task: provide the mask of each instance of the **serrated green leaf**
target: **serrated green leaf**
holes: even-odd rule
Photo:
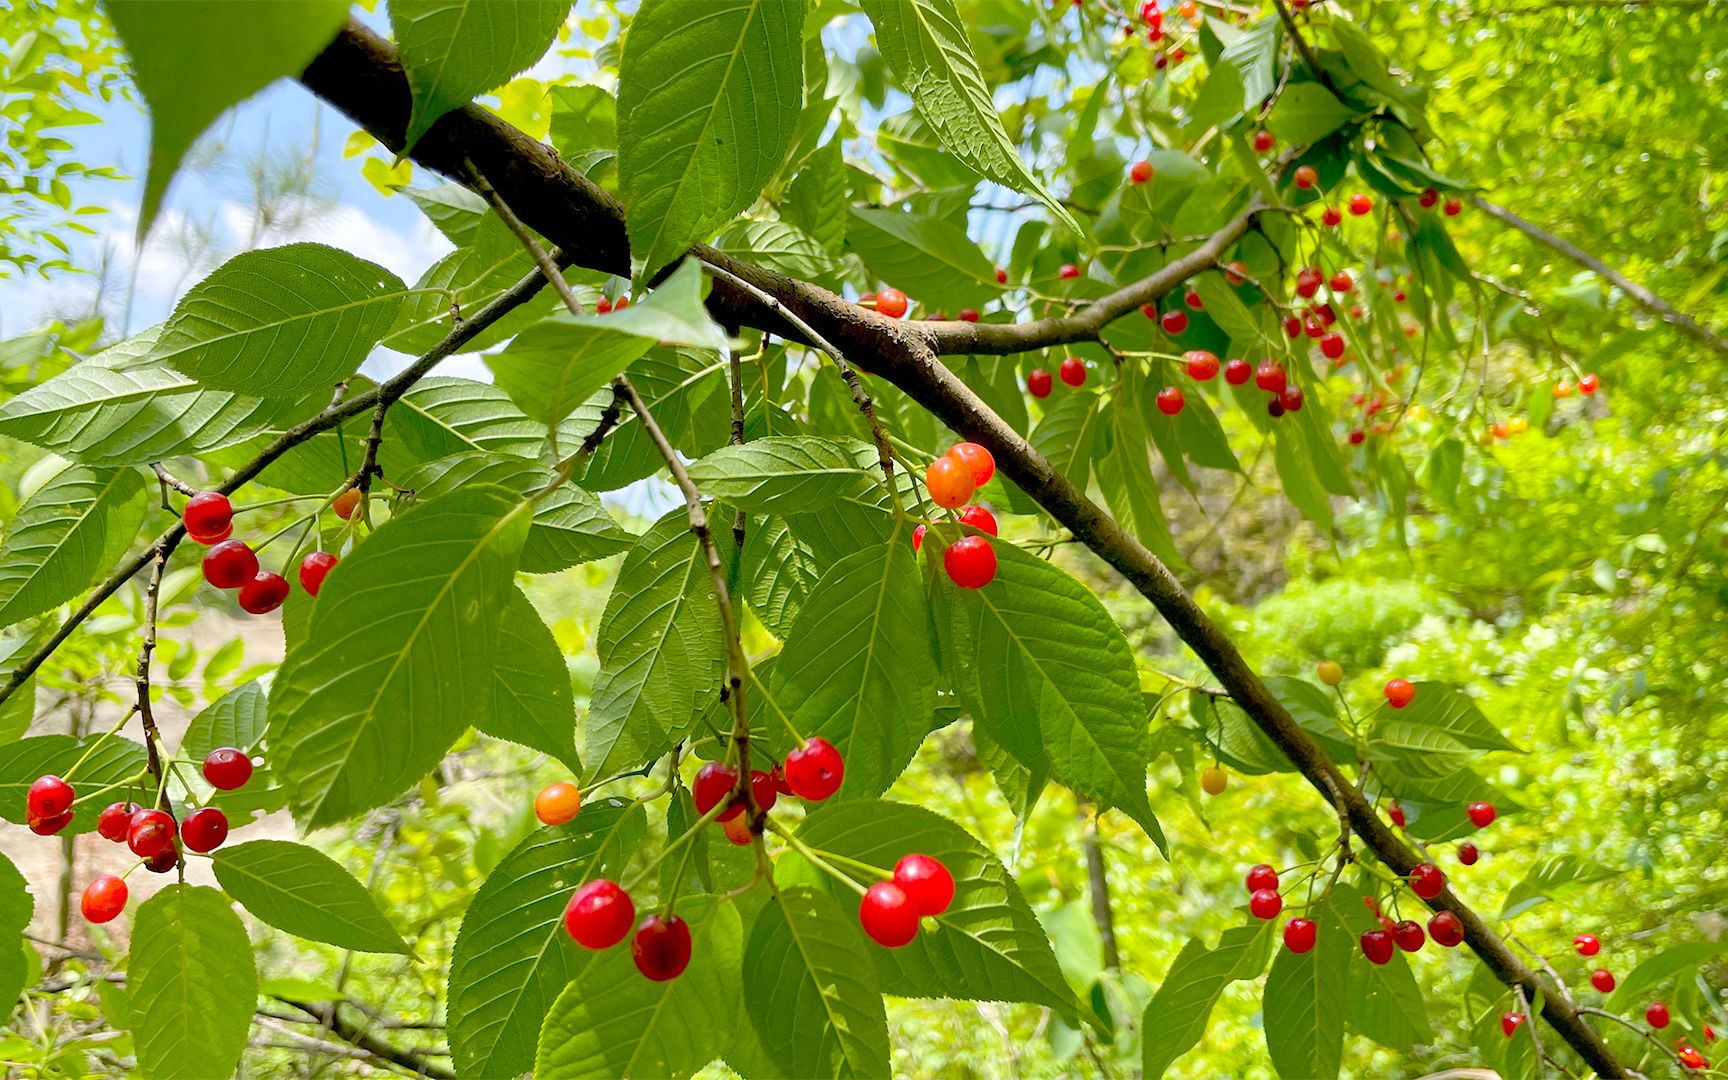
[[[394,0],[388,7],[392,32],[412,95],[412,109],[403,147],[404,155],[440,116],[501,85],[539,60],[555,39],[571,6],[566,0],[518,0],[502,4],[484,0]]]
[[[1487,751],[1499,750],[1522,751],[1498,730],[1471,697],[1451,684],[1432,682],[1418,682],[1415,699],[1402,709],[1394,709],[1383,701],[1370,717],[1370,726],[1383,741],[1391,741],[1378,734],[1381,729],[1397,724],[1403,732],[1412,727],[1421,727],[1443,734],[1458,746]]]
[[[460,184],[446,183],[433,187],[409,187],[401,189],[401,193],[413,201],[430,222],[453,244],[460,248],[473,246],[481,223],[488,215],[488,207],[484,199]]]
[[[887,1077],[890,1072],[887,1022],[876,970],[856,921],[827,894],[807,887],[790,887],[776,892],[758,915],[746,945],[742,964],[744,1005],[764,1052],[785,1075],[796,1077],[832,1076]]]
[[[820,578],[823,568],[811,549],[783,517],[767,515],[754,518],[748,523],[745,548],[741,556],[744,565],[745,597],[752,611],[770,631],[783,640],[788,636],[800,611]]]
[[[1343,103],[1330,91],[1317,82],[1295,82],[1284,89],[1267,120],[1267,127],[1286,143],[1305,146],[1316,142],[1356,117],[1356,113]]]
[[[519,588],[512,588],[499,627],[490,709],[476,719],[476,726],[489,735],[528,746],[563,762],[575,776],[583,772],[574,750],[575,710],[571,681],[562,651],[541,616]]]
[[[1184,563],[1175,547],[1167,519],[1162,508],[1159,489],[1152,471],[1148,450],[1150,436],[1138,407],[1119,397],[1111,409],[1111,447],[1098,461],[1098,482],[1113,516],[1149,550],[1170,565],[1179,566]]]
[[[181,740],[178,755],[184,761],[201,762],[212,750],[223,747],[239,748],[255,758],[262,753],[264,762],[256,765],[251,779],[241,788],[229,791],[210,790],[206,805],[214,805],[238,822],[256,811],[270,812],[286,806],[287,798],[274,765],[274,756],[264,752],[263,743],[267,732],[268,710],[267,693],[264,680],[253,680],[233,689],[209,705],[193,718]]]
[[[17,824],[26,824],[25,804],[28,787],[39,777],[50,774],[64,777],[78,793],[89,792],[136,777],[144,784],[146,753],[142,744],[120,737],[89,736],[81,740],[68,735],[47,735],[24,738],[0,748],[0,817]],[[71,836],[95,830],[98,812],[108,803],[92,800],[74,804],[74,817],[60,835]],[[90,754],[70,777],[66,775],[88,750]],[[148,801],[141,790],[133,795],[138,802]],[[125,798],[120,787],[113,802]]]
[[[691,963],[679,977],[658,983],[641,977],[625,948],[605,950],[581,971],[552,1006],[541,1030],[533,1075],[540,1080],[605,1080],[620,1076],[686,1077],[718,1057],[728,1046],[740,1003],[737,991],[743,947],[742,928],[736,908],[730,902],[711,896],[691,896],[679,899],[675,913],[688,923],[692,940]]]
[[[1207,949],[1200,939],[1190,939],[1174,960],[1164,980],[1145,1008],[1142,1023],[1142,1073],[1153,1080],[1162,1076],[1175,1061],[1203,1039],[1215,1003],[1229,982],[1258,978],[1265,967],[1273,935],[1270,921],[1224,930],[1216,949]]]
[[[619,64],[618,117],[620,194],[627,208],[631,249],[650,275],[749,206],[781,164],[791,141],[803,98],[803,0],[708,0],[696,14],[681,0],[644,0],[631,22]]]
[[[899,289],[929,309],[979,308],[1002,293],[994,278],[994,265],[958,224],[936,217],[892,209],[853,208],[849,211],[846,242],[878,279]]]
[[[769,220],[741,221],[725,232],[716,245],[721,249],[744,260],[796,277],[811,280],[825,279],[837,269],[835,259],[814,238],[795,226],[783,221]]]
[[[416,781],[439,760],[489,699],[497,624],[508,601],[514,568],[529,525],[530,508],[498,487],[479,486],[452,494],[387,523],[331,572],[304,640],[288,653],[271,696],[269,732],[276,765],[298,820],[309,829],[385,803]]]
[[[141,473],[134,469],[100,470],[73,464],[54,475],[17,508],[0,547],[0,627],[9,626],[50,610],[82,593],[98,575],[114,566],[129,548],[143,523],[147,494]]]
[[[1565,886],[1592,884],[1616,877],[1622,872],[1583,856],[1569,854],[1547,857],[1538,862],[1506,893],[1500,914],[1502,920],[1510,919],[1552,899],[1555,892]]]
[[[258,985],[251,942],[227,898],[215,889],[173,883],[141,905],[133,924],[128,980],[129,1015],[140,1072],[153,1080],[208,1078],[233,1074],[246,1045]]]
[[[785,221],[799,229],[822,246],[830,254],[839,255],[846,237],[847,216],[833,211],[846,202],[846,172],[840,139],[834,138],[811,154],[788,186],[780,211]]]
[[[420,380],[390,409],[388,431],[401,444],[395,447],[387,436],[383,449],[388,468],[394,466],[403,452],[415,464],[466,452],[481,451],[537,458],[545,439],[545,427],[526,417],[502,389],[487,383],[454,377],[432,376]]]
[[[517,244],[497,218],[482,216],[475,225],[474,233],[504,231],[511,245],[502,247],[475,240],[438,260],[425,270],[397,310],[396,317],[381,344],[403,353],[420,354],[432,350],[454,327],[453,307],[463,315],[481,309],[514,288],[528,272],[538,273],[531,256]],[[463,350],[477,352],[490,349],[521,332],[563,304],[549,291],[514,308],[466,342]]]
[[[34,914],[34,899],[23,876],[9,858],[0,854],[0,932],[22,940]],[[9,1009],[18,999],[27,982],[27,968],[24,950],[30,946],[26,942],[22,949],[0,951],[0,1003]]]
[[[306,845],[276,840],[257,840],[219,849],[213,856],[214,872],[223,889],[262,922],[296,936],[359,951],[408,954],[410,950],[366,888],[330,857]]]
[[[1095,439],[1098,435],[1102,413],[1097,395],[1090,393],[1065,394],[1055,407],[1046,412],[1031,436],[1031,446],[1058,469],[1079,489],[1084,490],[1089,477]]]
[[[646,814],[640,805],[607,798],[584,806],[576,820],[562,827],[535,830],[500,862],[472,898],[456,939],[449,974],[448,1036],[456,1070],[463,1076],[514,1076],[533,1069],[535,1046],[543,1019],[560,992],[589,964],[595,955],[577,947],[562,927],[562,915],[571,895],[584,880],[617,875],[646,834]]]
[[[1275,66],[1280,30],[1280,19],[1267,15],[1251,25],[1238,37],[1226,45],[1220,54],[1220,60],[1231,64],[1239,74],[1242,84],[1242,96],[1238,109],[1256,109],[1273,92],[1275,84]]]
[[[875,481],[860,461],[863,445],[853,440],[838,440],[806,436],[786,436],[759,439],[736,445],[725,446],[688,466],[690,477],[706,495],[752,512],[776,513],[817,511],[837,498],[864,493]]]
[[[1403,950],[1396,951],[1388,964],[1377,965],[1368,960],[1359,947],[1349,948],[1349,1023],[1354,1030],[1380,1044],[1396,1050],[1409,1051],[1415,1044],[1430,1042],[1433,1037],[1425,1003]],[[1363,932],[1379,928],[1378,920],[1369,911],[1359,890],[1338,882],[1324,902],[1331,918],[1345,929],[1346,940],[1358,939]]]
[[[1280,1076],[1315,1078],[1337,1077],[1340,1068],[1345,1021],[1349,1013],[1348,976],[1351,954],[1359,950],[1333,911],[1323,907],[1317,914],[1317,946],[1303,955],[1284,949],[1277,950],[1264,986],[1262,1010],[1265,1039],[1271,1061]]]

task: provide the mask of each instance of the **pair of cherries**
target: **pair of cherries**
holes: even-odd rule
[[[568,903],[563,917],[566,931],[579,945],[592,950],[602,950],[618,944],[630,933],[636,914],[634,902],[621,886],[609,879],[597,879],[580,887]],[[636,927],[631,946],[633,962],[644,977],[657,982],[668,981],[682,974],[689,964],[692,953],[692,940],[688,923],[674,913],[660,914],[647,915]]]

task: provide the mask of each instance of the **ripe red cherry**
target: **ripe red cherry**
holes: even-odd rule
[[[1417,866],[1410,873],[1412,891],[1418,896],[1424,899],[1431,899],[1439,895],[1445,884],[1444,874],[1432,864],[1425,863]]]
[[[1574,946],[1579,955],[1585,957],[1592,957],[1598,954],[1601,946],[1598,938],[1589,934],[1579,934],[1573,940]]]
[[[1006,284],[1008,280],[1008,273],[1006,269],[999,267],[995,269],[995,279],[998,284]]]
[[[1315,923],[1305,918],[1293,918],[1286,926],[1284,932],[1285,947],[1292,953],[1303,954],[1312,950],[1316,942],[1317,928]]]
[[[1184,405],[1184,397],[1180,389],[1175,387],[1166,387],[1157,394],[1155,400],[1159,411],[1168,416],[1173,416],[1179,413]]]
[[[1305,267],[1298,271],[1295,281],[1295,290],[1300,297],[1311,298],[1315,296],[1324,279],[1322,273],[1318,267]]]
[[[1407,814],[1398,802],[1394,801],[1389,804],[1388,811],[1389,818],[1396,827],[1402,828],[1406,826],[1407,822]]]
[[[203,765],[203,773],[207,781],[218,790],[235,790],[245,785],[252,776],[254,768],[252,761],[243,751],[229,747],[213,750],[207,757]]]
[[[339,560],[334,554],[321,551],[314,551],[305,556],[298,571],[298,577],[303,589],[311,596],[317,596],[327,575],[337,564]]]
[[[964,462],[971,471],[976,487],[982,487],[993,477],[995,469],[994,459],[989,450],[978,444],[970,442],[962,442],[957,444],[948,451],[948,455]]]
[[[1275,397],[1268,403],[1267,410],[1268,415],[1274,419],[1284,416],[1285,410],[1280,397]]]
[[[254,578],[258,572],[258,559],[250,546],[241,540],[229,539],[217,543],[208,550],[202,561],[203,575],[212,586],[223,589],[239,588]]]
[[[1364,216],[1372,210],[1373,203],[1369,194],[1357,193],[1350,197],[1348,203],[1350,213],[1354,216]]]
[[[154,856],[145,859],[143,864],[148,871],[159,874],[164,874],[173,871],[179,864],[179,853],[176,845],[171,841],[168,847]]]
[[[904,315],[908,308],[908,301],[906,295],[899,290],[891,288],[885,288],[876,295],[876,312],[891,318],[898,318]]]
[[[1283,366],[1269,358],[1262,361],[1255,372],[1255,384],[1261,389],[1272,394],[1281,394],[1287,385],[1287,376]]]
[[[1161,318],[1161,325],[1166,334],[1175,335],[1183,333],[1188,327],[1189,320],[1186,312],[1179,309],[1173,309],[1164,313]]]
[[[52,775],[43,775],[33,782],[27,791],[26,804],[26,819],[31,822],[59,817],[71,809],[75,796],[73,788],[62,778]]]
[[[183,522],[189,535],[201,542],[214,542],[214,538],[223,538],[231,528],[233,509],[227,496],[219,492],[205,491],[192,496],[188,501],[183,511]]]
[[[998,564],[996,555],[988,540],[978,535],[970,535],[961,538],[949,546],[944,553],[944,568],[951,580],[962,588],[977,589],[989,584],[996,575]]]
[[[143,809],[135,813],[129,825],[127,842],[130,849],[141,858],[150,859],[173,850],[176,831],[175,821],[170,815],[160,809]]]
[[[128,900],[128,889],[124,881],[117,876],[105,874],[97,877],[88,884],[81,897],[81,912],[86,920],[95,924],[109,923],[122,912]]]
[[[1510,1038],[1525,1021],[1525,1015],[1513,1012],[1503,1014],[1499,1023],[1505,1036]]]
[[[47,836],[57,834],[69,825],[73,817],[73,811],[69,809],[60,814],[49,817],[27,817],[27,824],[31,831],[37,835]]]
[[[957,509],[965,505],[972,496],[976,486],[972,469],[963,461],[950,456],[944,456],[935,460],[926,467],[925,480],[927,489],[932,500],[941,506],[950,509]]]
[[[1603,968],[1599,968],[1594,970],[1590,977],[1591,984],[1598,991],[1604,993],[1610,992],[1615,988],[1616,982],[1615,978],[1611,972]]]
[[[769,772],[770,781],[778,795],[791,796],[795,794],[787,782],[783,766],[777,765]]]
[[[1463,940],[1464,936],[1463,925],[1452,911],[1439,911],[1431,918],[1428,925],[1428,933],[1437,944],[1449,948],[1457,947]]]
[[[914,528],[912,539],[912,543],[915,553],[921,549],[923,539],[927,532],[927,526],[920,524]]]
[[[1154,169],[1150,162],[1145,160],[1135,161],[1130,169],[1129,178],[1131,183],[1137,185],[1145,183],[1153,177]]]
[[[290,590],[288,582],[280,575],[273,572],[259,572],[252,579],[241,586],[238,597],[239,606],[249,613],[262,615],[273,611],[283,603]]]
[[[1267,889],[1276,890],[1278,885],[1278,875],[1276,870],[1268,864],[1257,864],[1250,869],[1245,879],[1245,887],[1249,893]]]
[[[1595,393],[1599,386],[1599,380],[1597,375],[1593,373],[1588,373],[1579,378],[1578,388],[1579,392],[1588,395]]]
[[[993,514],[985,507],[974,505],[963,509],[958,517],[961,524],[975,528],[992,536],[999,535],[998,524]]]
[[[1286,317],[1283,321],[1283,326],[1287,335],[1290,339],[1294,339],[1302,335],[1303,329],[1303,322],[1301,318],[1294,315]]]
[[[103,810],[98,817],[97,830],[102,837],[113,842],[125,842],[132,816],[141,808],[135,803],[128,801],[112,804]]]
[[[1326,323],[1317,313],[1311,313],[1303,319],[1303,330],[1306,336],[1315,339],[1323,337],[1326,332]]]
[[[1275,137],[1268,131],[1262,129],[1255,132],[1252,139],[1253,148],[1256,152],[1264,153],[1272,149],[1275,144]]]
[[[822,737],[810,737],[801,748],[796,748],[787,755],[784,766],[787,785],[796,796],[807,801],[821,801],[832,795],[841,786],[844,776],[844,762],[838,750]]]
[[[1354,429],[1348,433],[1347,437],[1349,444],[1354,446],[1361,445],[1365,440],[1366,435],[1364,431],[1360,429]]]
[[[1183,302],[1190,310],[1204,310],[1204,303],[1202,298],[1196,290],[1190,289],[1184,295]]]
[[[596,314],[604,315],[612,312],[613,308],[613,304],[610,298],[603,295],[596,300],[595,309]]]
[[[1204,350],[1192,350],[1184,354],[1187,375],[1197,381],[1209,381],[1216,376],[1219,370],[1219,360],[1215,354]]]
[[[1392,933],[1383,929],[1366,931],[1360,937],[1360,947],[1365,957],[1371,962],[1377,965],[1383,965],[1389,962],[1394,952],[1395,942]]]
[[[1336,227],[1342,222],[1342,213],[1334,206],[1329,205],[1323,209],[1321,217],[1322,224],[1327,227]]]
[[[1062,361],[1059,367],[1059,376],[1064,383],[1073,387],[1079,387],[1085,383],[1087,376],[1087,371],[1083,362],[1078,357],[1070,356]]]
[[[1479,860],[1479,850],[1473,843],[1465,842],[1460,845],[1457,854],[1460,863],[1467,866],[1473,865]]]
[[[778,792],[771,775],[760,770],[752,770],[750,785],[751,795],[758,808],[765,812],[771,809],[777,801]]]
[[[1043,369],[1034,369],[1027,375],[1027,389],[1034,397],[1042,399],[1048,397],[1053,388],[1053,379],[1051,373]]]
[[[980,314],[978,310],[969,308],[964,308],[959,311],[958,316],[958,320],[972,323],[979,322]]]
[[[1690,1046],[1681,1046],[1677,1052],[1677,1056],[1681,1064],[1689,1070],[1701,1070],[1708,1067],[1708,1062],[1696,1049]]]
[[[635,909],[631,898],[618,884],[606,879],[596,879],[577,889],[568,903],[564,915],[564,924],[568,934],[581,946],[595,950],[608,948],[620,942],[628,934],[635,917]]]
[[[901,889],[917,913],[922,916],[934,916],[946,911],[951,904],[955,893],[955,883],[951,873],[938,859],[922,854],[907,854],[898,861],[894,869],[893,883]]]
[[[614,305],[614,311],[621,311],[629,307],[631,303],[631,298],[628,294],[617,296]]]
[[[194,852],[205,853],[217,849],[226,839],[229,832],[229,824],[225,815],[221,810],[213,807],[206,807],[193,812],[181,824],[181,839],[185,846]]]
[[[1329,289],[1335,293],[1346,293],[1352,289],[1354,284],[1353,280],[1347,271],[1339,270],[1328,282]]]
[[[736,788],[738,778],[736,769],[719,762],[707,762],[699,769],[692,787],[692,796],[697,813],[705,817],[712,809],[731,796]],[[744,809],[742,805],[733,805],[724,810],[715,820],[726,821],[740,814]]]
[[[871,885],[862,898],[859,911],[859,917],[865,933],[878,944],[891,948],[900,947],[910,943],[917,935],[919,927],[919,913],[903,889],[893,882],[883,881]]]
[[[1453,198],[1446,200],[1443,209],[1446,216],[1456,216],[1461,212],[1462,206],[1460,199]]]
[[[1279,395],[1278,403],[1282,409],[1287,412],[1299,411],[1303,407],[1304,399],[1302,390],[1297,387],[1288,387]]]
[[[632,959],[641,974],[652,981],[663,982],[677,977],[686,969],[691,958],[692,948],[690,931],[687,922],[675,915],[664,917],[656,913],[646,917],[638,925],[631,942]]]
[[[1438,192],[1432,188],[1425,188],[1418,198],[1419,205],[1425,208],[1431,208],[1436,205],[1439,200]]]
[[[1478,828],[1486,827],[1496,819],[1497,813],[1492,803],[1481,801],[1470,803],[1467,809],[1468,816],[1473,825]]]
[[[1253,374],[1253,367],[1244,358],[1232,358],[1224,365],[1224,376],[1227,383],[1238,386],[1246,383]]]
[[[1251,894],[1249,904],[1250,913],[1255,917],[1264,920],[1269,920],[1277,916],[1282,908],[1282,902],[1280,894],[1273,889],[1260,889]]]
[[[1393,936],[1398,947],[1404,951],[1412,953],[1419,951],[1425,943],[1426,936],[1420,924],[1412,920],[1405,919],[1397,923],[1393,930]]]
[[[1383,690],[1384,697],[1390,706],[1395,709],[1401,709],[1409,705],[1416,695],[1416,689],[1413,684],[1403,678],[1394,678],[1386,683]]]
[[[1319,347],[1323,355],[1329,359],[1335,359],[1342,356],[1346,347],[1346,343],[1342,334],[1334,332],[1326,334],[1319,339]]]
[[[1650,1004],[1646,1011],[1646,1020],[1652,1028],[1661,1029],[1667,1027],[1671,1020],[1670,1011],[1664,1003],[1657,1001]]]
[[[1060,279],[1067,280],[1077,278],[1080,274],[1079,268],[1074,264],[1061,264],[1058,275]]]
[[[1318,173],[1311,165],[1301,165],[1294,171],[1294,183],[1297,188],[1307,190],[1315,187],[1318,180]]]

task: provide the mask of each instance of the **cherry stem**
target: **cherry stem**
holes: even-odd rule
[[[114,782],[96,790],[75,798],[73,805],[77,805],[100,797],[113,790],[134,784],[149,775],[147,769],[138,772],[122,780]]]
[[[69,782],[94,752],[98,749],[110,738],[118,734],[138,710],[135,703],[127,710],[113,727],[100,735],[85,750],[78,760],[67,770],[62,778]]]
[[[786,842],[795,851],[823,871],[846,884],[861,896],[867,892],[867,888],[850,876],[832,865],[814,850],[800,840],[789,830],[776,821],[767,818],[766,825]]]
[[[698,830],[713,822],[728,808],[729,802],[725,800],[719,802],[675,839],[669,840],[658,855],[632,875],[632,882],[638,885],[672,852],[692,839]],[[627,892],[632,886],[624,886]]]

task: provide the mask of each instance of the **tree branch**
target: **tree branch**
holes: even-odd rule
[[[274,999],[308,1014],[355,1048],[378,1060],[390,1063],[413,1074],[445,1080],[456,1076],[453,1072],[433,1062],[418,1052],[399,1049],[369,1033],[340,1015],[337,1004],[304,1002],[280,995],[272,995]]]

